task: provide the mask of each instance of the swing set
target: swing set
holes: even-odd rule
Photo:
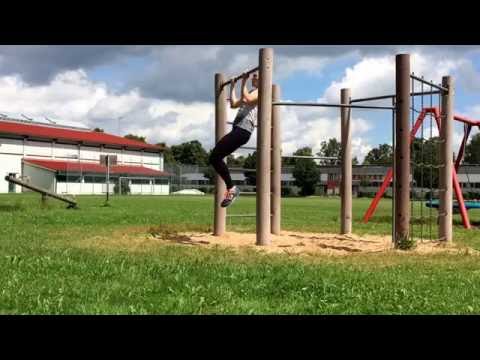
[[[480,201],[465,201],[463,197],[462,191],[459,183],[457,174],[461,163],[463,159],[467,142],[473,126],[480,127],[480,121],[473,120],[459,115],[454,115],[453,120],[464,123],[464,133],[461,145],[452,170],[452,177],[453,187],[456,195],[457,201],[453,202],[453,210],[460,213],[463,225],[467,229],[471,228],[468,212],[469,209],[480,209]],[[390,183],[393,179],[393,168],[390,168],[387,173],[380,187],[366,212],[364,213],[363,222],[367,223],[374,214],[380,200],[384,194]],[[427,115],[431,114],[434,118],[439,130],[441,126],[441,119],[439,107],[424,107],[417,118],[410,134],[410,141],[412,144],[419,129],[422,125]],[[439,209],[439,201],[430,199],[426,204],[426,207]]]

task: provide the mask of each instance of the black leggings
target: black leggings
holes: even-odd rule
[[[251,132],[238,127],[234,127],[231,132],[225,135],[215,146],[210,156],[209,161],[219,175],[225,182],[227,189],[230,189],[234,186],[228,168],[223,159],[248,142],[251,136]]]

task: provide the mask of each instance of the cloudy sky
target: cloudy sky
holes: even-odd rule
[[[19,117],[23,114],[38,121],[46,121],[45,116],[59,123],[93,128],[100,127],[111,133],[122,135],[131,133],[146,136],[149,143],[164,142],[170,145],[197,139],[208,149],[214,145],[213,77],[215,72],[222,72],[229,76],[251,68],[258,60],[258,49],[266,45],[256,46],[0,46],[0,113]],[[394,54],[408,52],[412,57],[412,70],[417,74],[438,83],[443,75],[453,75],[456,83],[455,112],[475,118],[480,118],[480,46],[273,46],[275,53],[274,82],[281,85],[283,100],[314,101],[338,103],[341,88],[350,87],[354,98],[394,93]],[[300,147],[311,146],[317,151],[322,140],[340,136],[339,113],[336,109],[304,108],[282,108],[283,153],[288,154]],[[391,143],[391,112],[353,110],[353,151],[361,159],[373,147],[381,143]],[[460,141],[462,128],[456,125],[456,144]],[[425,105],[431,101],[424,98]],[[251,145],[256,141],[252,136]],[[421,106],[419,98],[417,107]]]

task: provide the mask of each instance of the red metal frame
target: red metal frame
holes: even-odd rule
[[[454,169],[452,171],[452,180],[462,219],[463,225],[465,228],[470,229],[471,227],[461,188],[458,179],[457,172],[464,155],[465,148],[472,126],[480,126],[480,121],[475,121],[459,115],[454,115],[454,120],[465,123],[467,126],[455,163]],[[377,192],[369,207],[365,213],[362,222],[367,223],[374,213],[380,200],[391,182],[393,177],[393,169],[389,168],[380,188]],[[426,115],[431,112],[434,116],[439,130],[440,129],[441,123],[440,110],[435,107],[428,107],[423,109],[422,109],[411,131],[411,141],[412,143],[417,132],[424,120]]]

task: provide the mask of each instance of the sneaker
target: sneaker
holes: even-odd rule
[[[230,206],[233,202],[240,194],[240,190],[235,186],[229,190],[228,189],[225,193],[225,197],[221,204],[221,207],[226,207]]]

